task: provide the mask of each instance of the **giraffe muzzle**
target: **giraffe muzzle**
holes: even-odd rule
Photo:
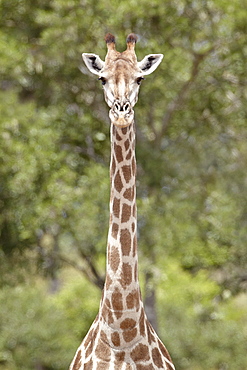
[[[134,118],[134,113],[133,109],[132,109],[129,101],[126,101],[123,103],[117,100],[113,103],[113,105],[109,113],[109,116],[112,123],[118,127],[119,127],[123,128],[128,126],[133,122]]]

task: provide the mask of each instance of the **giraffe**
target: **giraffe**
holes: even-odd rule
[[[146,370],[157,369],[176,370],[167,350],[158,337],[148,320],[145,313],[138,278],[136,199],[136,185],[135,132],[133,107],[137,101],[139,88],[144,75],[148,75],[155,70],[163,58],[163,54],[149,54],[139,63],[134,50],[137,39],[136,34],[130,34],[127,38],[127,49],[121,53],[116,51],[115,44],[115,37],[111,34],[107,34],[105,38],[108,50],[104,63],[98,55],[83,53],[83,60],[90,71],[98,76],[102,83],[106,102],[110,108],[109,115],[111,123],[110,195],[110,216],[107,249],[107,261],[106,278],[98,314],[82,343],[79,347],[70,366],[70,370],[119,370]]]

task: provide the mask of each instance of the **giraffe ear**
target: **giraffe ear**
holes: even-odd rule
[[[161,62],[163,58],[163,54],[150,54],[146,56],[145,56],[143,60],[139,62],[138,63],[139,68],[142,70],[142,75],[146,75],[150,74],[158,67]]]
[[[94,74],[99,75],[105,64],[105,62],[101,60],[99,56],[95,54],[88,53],[84,53],[83,52],[82,57],[86,65],[90,72],[91,72]]]

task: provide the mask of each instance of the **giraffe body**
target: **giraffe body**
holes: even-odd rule
[[[108,81],[111,90],[109,94],[105,91],[111,110],[110,114],[111,122],[111,151],[110,174],[111,189],[110,200],[110,217],[107,250],[107,262],[106,279],[98,314],[88,333],[79,347],[69,370],[115,370],[119,369],[130,370],[175,369],[167,350],[160,340],[146,317],[142,301],[138,277],[137,233],[136,212],[136,183],[135,134],[133,106],[137,100],[131,88],[127,89],[128,82],[126,76],[130,76],[131,72],[127,67],[131,66],[130,70],[135,70],[139,73],[136,57],[134,53],[134,47],[133,35],[131,35],[126,55],[130,53],[129,60],[124,53],[115,52],[115,43],[112,35],[108,36],[107,40],[108,48],[108,53],[105,64],[98,72],[101,78],[105,73],[102,68],[108,69],[114,62],[111,57],[112,51],[117,62],[113,69],[118,72],[116,77],[112,71],[109,78],[119,83],[113,88]],[[94,60],[96,71],[100,64]],[[126,60],[123,66],[123,55]],[[131,79],[141,78],[138,76]],[[112,101],[111,106],[108,100]],[[134,89],[138,92],[138,87]]]

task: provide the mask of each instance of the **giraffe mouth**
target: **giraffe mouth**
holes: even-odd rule
[[[118,127],[119,127],[123,128],[128,126],[133,122],[134,118],[134,110],[132,109],[129,101],[125,101],[124,103],[120,103],[122,102],[116,100],[113,104],[113,105],[109,112],[109,116],[112,123]]]

